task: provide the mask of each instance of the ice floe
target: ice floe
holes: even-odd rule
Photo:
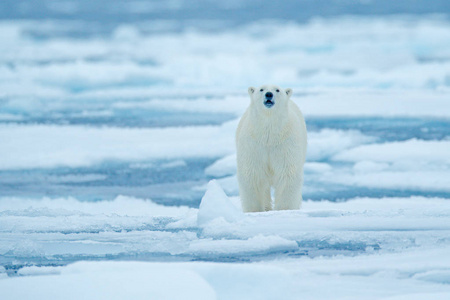
[[[230,27],[223,25],[208,31],[159,20],[144,23],[96,24],[83,22],[12,20],[0,21],[0,259],[0,287],[2,299],[127,299],[410,299],[449,299],[450,250],[449,105],[450,28],[446,19],[435,16],[352,17],[319,18],[303,23],[267,20]],[[243,214],[240,209],[236,177],[234,134],[238,119],[249,104],[247,86],[274,83],[294,89],[293,99],[304,112],[309,132],[303,210]],[[74,14],[81,4],[44,2],[49,11]],[[115,9],[152,11],[160,4],[134,2],[125,7],[110,4]],[[170,1],[160,7],[176,11],[181,4]]]

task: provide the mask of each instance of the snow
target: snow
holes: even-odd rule
[[[205,170],[205,174],[211,176],[222,177],[224,176],[236,174],[236,156],[237,155],[233,154],[224,157],[218,160],[211,165],[206,168]]]
[[[411,248],[444,247],[448,242],[450,207],[447,199],[419,197],[399,198],[358,198],[343,202],[321,202],[305,201],[303,210],[245,214],[237,210],[234,201],[228,199],[215,181],[211,182],[200,209],[174,208],[157,205],[147,200],[119,198],[113,201],[87,202],[59,199],[49,200],[1,199],[0,237],[1,241],[0,254],[6,257],[32,257],[36,259],[57,260],[59,256],[69,260],[82,256],[104,257],[110,255],[121,257],[150,255],[154,254],[175,256],[214,257],[218,255],[263,255],[289,253],[315,256],[333,252],[374,251],[388,252]]]
[[[307,159],[314,160],[322,160],[330,157],[331,156],[344,150],[344,149],[353,148],[357,145],[360,145],[374,140],[374,138],[366,136],[357,131],[340,131],[325,129],[318,132],[312,132],[308,134],[308,146]]]
[[[344,16],[311,19],[304,23],[282,20],[260,20],[253,22],[196,26],[195,20],[177,20],[85,22],[77,19],[84,6],[70,3],[45,4],[50,10],[73,15],[74,20],[0,20],[0,247],[0,299],[397,299],[450,299],[450,162],[449,158],[450,32],[447,19],[436,16]],[[242,214],[237,184],[234,136],[238,120],[249,104],[246,88],[272,82],[294,90],[293,98],[305,115],[308,131],[308,145],[302,210],[278,211]],[[137,1],[124,10],[154,12],[175,10],[185,3],[147,4]]]
[[[305,258],[280,262],[265,262],[249,264],[197,263],[103,262],[79,262],[63,268],[54,268],[60,275],[51,275],[13,278],[0,281],[4,299],[30,298],[41,299],[56,299],[63,294],[70,299],[98,299],[104,297],[111,299],[120,299],[131,297],[138,299],[147,299],[151,297],[162,299],[277,299],[281,293],[284,299],[321,299],[331,297],[335,299],[424,299],[446,299],[450,294],[448,286],[429,281],[432,275],[440,281],[449,274],[442,270],[450,267],[447,263],[443,263],[438,258],[448,253],[448,247],[440,250],[424,252],[418,251],[395,254],[365,256],[356,258],[350,257],[319,258],[312,260]]]
[[[447,257],[450,250],[450,203],[448,199],[417,197],[404,198],[359,198],[344,202],[306,201],[302,210],[247,214],[242,218],[228,222],[215,211],[209,212],[204,209],[166,208],[147,201],[136,199],[128,205],[118,199],[112,202],[83,203],[61,199],[49,200],[2,199],[0,240],[3,259],[11,259],[57,262],[61,259],[76,260],[86,257],[101,259],[115,257],[126,260],[157,255],[169,260],[176,257],[218,261],[209,263],[189,262],[79,262],[61,267],[25,267],[19,270],[20,277],[4,277],[0,282],[3,299],[27,298],[31,296],[36,299],[56,299],[67,294],[88,299],[97,299],[102,296],[114,299],[132,295],[138,299],[152,295],[166,295],[172,299],[180,297],[205,297],[209,299],[274,299],[280,292],[285,299],[320,299],[332,295],[334,299],[377,299],[410,294],[415,297],[422,294],[446,298],[450,293],[447,282],[450,263]],[[208,189],[209,201],[219,204],[226,199],[217,183],[211,182]],[[198,228],[191,218],[201,214],[213,220]],[[224,258],[237,262],[230,264],[219,263]],[[53,209],[43,210],[46,205]],[[241,260],[254,261],[249,264]]]
[[[53,198],[31,199],[12,197],[4,197],[0,198],[0,208],[2,212],[22,211],[24,215],[32,217],[33,212],[39,211],[38,215],[46,214],[48,212],[48,217],[58,217],[65,211],[69,216],[73,213],[82,215],[91,214],[105,214],[131,216],[149,215],[154,216],[176,216],[188,213],[190,209],[186,207],[179,207],[158,205],[147,199],[138,199],[133,197],[123,196],[119,196],[110,201],[86,202],[82,202],[72,197],[66,198]],[[53,216],[52,211],[56,212]]]
[[[218,156],[232,152],[234,148],[231,135],[222,133],[231,131],[226,128],[235,126],[233,121],[232,125],[227,123],[221,126],[205,126],[201,128],[193,127],[154,129],[100,128],[69,126],[58,126],[36,125],[32,126],[14,125],[0,125],[0,139],[4,141],[0,152],[0,169],[47,168],[61,166],[78,167],[91,165],[107,160],[129,160],[133,161],[150,159],[177,158],[181,156],[185,157]],[[209,146],[204,144],[204,140],[212,142]],[[183,144],[182,148],[178,147],[179,143]]]
[[[193,127],[154,129],[101,128],[80,126],[14,125],[0,125],[0,137],[4,142],[0,152],[0,169],[48,168],[62,166],[77,167],[93,165],[110,160],[135,161],[157,159],[168,159],[200,157],[216,157],[234,153],[234,134],[237,123],[237,119],[218,126],[201,126]],[[357,131],[344,131],[325,129],[319,132],[310,132],[309,140],[308,158],[315,160],[327,158],[345,149],[373,141],[374,137],[367,137]],[[228,166],[228,170],[220,172],[229,172],[234,158],[229,158],[218,167],[222,169],[225,162]],[[206,171],[213,175],[218,176],[212,168]],[[32,152],[29,151],[28,145],[31,145]],[[178,147],[179,143],[183,143],[183,147]],[[210,141],[206,145],[203,141]],[[335,143],[334,147],[328,146]]]
[[[348,89],[344,90],[336,88],[328,91],[318,90],[317,92],[306,95],[295,101],[301,108],[306,117],[356,117],[360,116],[369,117],[424,117],[447,118],[449,112],[445,109],[449,97],[447,87],[442,90],[425,91],[421,89],[390,90],[354,89]]]
[[[450,142],[446,141],[427,141],[413,139],[405,141],[366,145],[362,145],[342,152],[331,158],[337,161],[356,162],[353,167],[354,171],[334,179],[334,181],[349,184],[377,187],[415,188],[420,189],[450,191],[450,159],[448,153],[448,149],[450,149]]]
[[[229,199],[220,186],[216,180],[211,180],[208,184],[206,192],[201,201],[198,214],[198,225],[202,226],[218,218],[222,218],[226,221],[233,222],[243,218],[244,216],[240,208],[236,207]]]
[[[30,277],[14,278],[7,280],[1,280],[2,292],[4,299],[58,299],[62,296],[67,299],[124,299],[128,298],[143,299],[216,299],[214,291],[203,278],[196,273],[187,269],[169,267],[162,265],[143,265],[139,263],[96,263],[82,262],[63,268],[60,275],[51,275]],[[27,285],[27,289],[20,288]]]
[[[331,179],[331,181],[352,186],[356,186],[375,187],[387,189],[389,188],[398,189],[410,189],[430,191],[436,191],[449,192],[450,188],[449,186],[450,182],[449,171],[413,171],[409,170],[393,171],[388,171],[368,172],[364,174],[360,174],[360,172],[345,174],[338,178]]]
[[[294,241],[285,239],[275,235],[273,236],[269,236],[257,235],[257,236],[244,240],[232,240],[222,239],[218,240],[208,239],[192,242],[189,247],[188,252],[198,255],[208,255],[217,256],[226,255],[226,256],[239,254],[240,255],[253,255],[282,252],[290,252],[298,250],[298,244]]]
[[[429,163],[450,164],[450,158],[448,154],[448,149],[450,149],[450,141],[423,141],[415,139],[406,141],[377,144],[356,146],[350,150],[344,151],[333,157],[333,159],[343,161],[360,161],[369,159],[376,162],[403,163],[406,161],[416,162],[420,160],[425,163]],[[425,152],[427,155],[423,155]]]
[[[305,201],[303,210],[248,214],[243,218],[230,223],[218,217],[204,226],[201,234],[188,234],[186,225],[179,227],[180,231],[171,233],[174,227],[169,225],[190,217],[189,213],[182,214],[165,211],[170,224],[144,228],[135,221],[146,218],[148,224],[153,224],[162,216],[152,210],[134,211],[133,223],[123,224],[127,212],[106,209],[112,204],[102,203],[84,203],[85,218],[70,218],[81,208],[69,202],[54,201],[54,207],[66,210],[42,213],[37,207],[45,205],[38,200],[33,208],[31,200],[2,201],[1,246],[4,257],[39,256],[46,259],[83,256],[102,258],[120,253],[123,259],[167,251],[174,256],[200,258],[214,260],[222,258],[257,259],[253,263],[187,262],[80,262],[61,267],[25,267],[19,270],[20,277],[4,277],[0,282],[3,299],[29,298],[42,299],[56,299],[64,295],[75,298],[97,299],[103,297],[114,299],[132,296],[138,299],[151,296],[174,299],[192,297],[211,299],[274,299],[281,293],[285,299],[320,299],[333,295],[333,299],[381,299],[406,295],[419,298],[424,294],[445,299],[450,293],[448,282],[450,263],[448,259],[450,224],[450,205],[448,199],[413,197],[409,198],[361,198],[339,203],[326,201],[318,202]],[[29,241],[28,252],[17,253],[18,239]],[[210,183],[209,192],[218,192],[218,183]],[[88,227],[89,220],[96,221],[95,227]],[[158,208],[155,204],[145,202],[149,207]],[[278,259],[263,259],[277,254]]]

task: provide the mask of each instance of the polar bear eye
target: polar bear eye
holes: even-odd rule
[[[263,92],[264,89],[260,89],[260,92]]]
[[[278,90],[277,88],[276,92],[280,92],[279,88]]]

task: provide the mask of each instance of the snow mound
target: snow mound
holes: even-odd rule
[[[214,290],[205,279],[195,272],[186,268],[174,267],[161,264],[148,264],[136,262],[79,262],[66,267],[57,275],[18,277],[0,281],[0,287],[2,291],[2,299],[111,299],[198,299],[216,299],[216,295]]]
[[[226,156],[218,160],[211,165],[206,168],[205,170],[205,174],[210,176],[221,177],[229,175],[234,175],[236,172],[236,154],[231,154],[233,155]]]
[[[213,220],[218,218],[222,218],[228,222],[234,222],[242,219],[244,215],[242,211],[235,206],[230,200],[216,180],[211,180],[208,184],[206,193],[203,197],[199,208],[197,221],[199,226],[203,226]]]
[[[115,216],[130,217],[134,216],[149,217],[172,217],[183,216],[193,209],[183,206],[177,207],[160,205],[149,199],[143,199],[127,196],[120,195],[111,200],[105,200],[94,202],[84,202],[72,197],[60,198],[50,198],[46,197],[39,199],[12,197],[0,197],[0,217],[47,217],[56,219],[61,216],[68,217],[75,216],[80,217],[98,215]]]

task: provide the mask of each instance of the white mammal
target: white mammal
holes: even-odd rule
[[[303,167],[305,161],[307,142],[307,135],[305,122],[302,113],[295,103],[289,98],[292,94],[292,89],[283,89],[274,85],[264,85],[257,89],[251,86],[248,90],[251,99],[251,103],[241,119],[236,132],[237,160],[237,174],[243,211],[248,212],[268,211],[272,209],[271,186],[275,191],[274,210],[299,209],[302,201]]]

